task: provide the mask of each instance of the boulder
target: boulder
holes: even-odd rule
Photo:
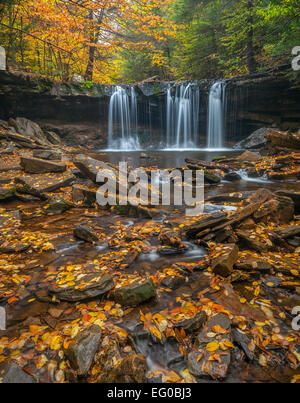
[[[272,128],[260,128],[252,133],[252,134],[245,139],[241,141],[234,146],[234,149],[258,149],[264,147],[266,144],[266,137],[268,133],[274,131],[274,129]]]
[[[9,383],[11,384],[16,383],[21,384],[32,383],[36,383],[37,381],[32,376],[27,373],[19,366],[13,362],[12,361],[3,368],[5,369],[0,370],[0,380],[2,377],[2,381],[0,381],[0,383]]]
[[[288,197],[282,196],[275,196],[275,197],[261,205],[257,211],[255,211],[253,215],[254,219],[259,220],[265,217],[270,220],[279,224],[283,224],[288,223],[293,219],[294,215],[294,204],[293,200]]]
[[[226,277],[230,276],[233,271],[233,267],[236,262],[238,258],[238,254],[239,250],[236,244],[229,244],[223,247],[222,247],[221,251],[217,253],[216,257],[212,257],[211,262],[211,266],[213,270],[214,273],[220,275],[224,277]]]
[[[122,286],[116,289],[113,295],[114,300],[118,303],[124,306],[135,306],[140,304],[156,296],[156,288],[154,283],[152,279],[144,279],[146,280],[141,279],[133,281],[132,283],[126,286]]]
[[[94,325],[79,333],[72,341],[68,348],[63,350],[71,365],[74,370],[76,370],[79,376],[87,376],[96,354],[101,340],[101,328],[95,325]]]
[[[219,184],[221,182],[221,178],[218,176],[206,170],[204,172],[204,182],[208,184]]]
[[[241,176],[236,172],[230,172],[226,174],[225,175],[223,179],[227,181],[233,182],[235,181],[239,181],[241,180]]]
[[[178,232],[174,231],[163,231],[159,236],[159,242],[160,240],[161,244],[166,245],[173,247],[180,247],[180,246],[182,242],[180,237],[179,236]]]
[[[146,359],[144,355],[140,354],[131,354],[121,359],[119,364],[115,367],[110,370],[103,373],[98,377],[97,381],[100,383],[126,383],[128,384],[141,383],[145,382],[145,380],[147,369]]]
[[[18,133],[33,141],[38,144],[43,145],[48,145],[49,143],[45,135],[42,130],[38,124],[31,121],[28,119],[19,117],[15,119],[9,119],[8,124],[13,127],[16,131]]]
[[[236,158],[236,160],[243,162],[249,162],[249,163],[261,161],[262,157],[259,153],[256,152],[246,151],[245,152]]]
[[[87,299],[99,297],[107,293],[114,288],[114,282],[112,278],[109,274],[105,274],[97,272],[91,272],[84,274],[79,278],[74,280],[74,285],[71,286],[59,284],[60,280],[59,281],[60,277],[57,278],[55,283],[49,289],[49,293],[56,296],[60,300],[68,301],[72,302],[85,300]]]
[[[227,221],[227,213],[216,213],[206,217],[200,218],[197,222],[187,227],[186,228],[186,236],[189,238],[195,238],[198,233],[208,228],[213,228],[217,225],[218,225]],[[225,226],[227,225],[226,223]]]
[[[42,208],[44,214],[57,215],[61,214],[70,209],[74,206],[69,202],[60,197],[50,197],[44,204]]]
[[[35,150],[33,153],[33,157],[35,158],[54,161],[61,161],[62,157],[62,153],[58,151],[50,150]]]
[[[91,229],[86,225],[78,225],[74,230],[74,236],[79,239],[90,243],[94,243],[98,241],[99,240],[96,234],[93,233],[92,229]]]
[[[21,157],[21,163],[20,161],[21,166],[27,174],[28,173],[36,174],[45,173],[58,173],[65,172],[67,168],[65,164],[57,163],[44,160],[31,157]]]

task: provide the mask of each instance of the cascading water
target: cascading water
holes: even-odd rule
[[[175,97],[172,97],[172,88],[170,87],[167,92],[167,118],[166,127],[167,137],[166,144],[167,148],[177,148],[185,149],[197,147],[197,142],[199,123],[200,91],[199,87],[197,85],[189,84],[183,84],[176,87],[175,93]]]
[[[225,132],[225,126],[226,104],[226,85],[223,81],[219,81],[211,86],[209,95],[208,116],[207,139],[207,148],[214,149],[218,149],[223,148],[224,144]]]
[[[122,150],[127,151],[140,149],[138,134],[137,102],[136,94],[133,86],[131,89],[131,104],[129,101],[129,97],[126,90],[120,86],[116,86],[110,100],[109,110],[108,133],[108,148],[112,150]]]

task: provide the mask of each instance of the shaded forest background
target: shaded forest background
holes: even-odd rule
[[[8,68],[38,73],[59,80],[70,80],[74,74],[82,75],[86,81],[82,84],[88,86],[93,81],[103,83],[132,83],[156,76],[163,80],[174,80],[230,77],[265,70],[284,63],[290,63],[292,47],[300,45],[300,5],[298,0],[119,0],[2,0],[0,7],[0,45],[6,48]]]

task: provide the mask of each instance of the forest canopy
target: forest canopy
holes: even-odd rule
[[[175,80],[230,77],[271,68],[277,65],[290,62],[292,47],[299,45],[300,29],[300,8],[298,0],[37,0],[3,0],[0,9],[0,45],[6,49],[8,66],[12,69],[34,72],[59,80],[69,80],[75,74],[81,75],[87,83],[93,81],[103,83],[132,83],[156,76],[163,80]]]

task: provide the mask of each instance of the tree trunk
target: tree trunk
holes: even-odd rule
[[[248,0],[247,4],[247,8],[249,15],[247,19],[248,30],[247,35],[247,62],[249,73],[253,73],[256,69],[256,63],[254,51],[253,40],[253,33],[254,35],[253,26],[253,18],[252,11],[254,6],[253,4],[253,0]]]

